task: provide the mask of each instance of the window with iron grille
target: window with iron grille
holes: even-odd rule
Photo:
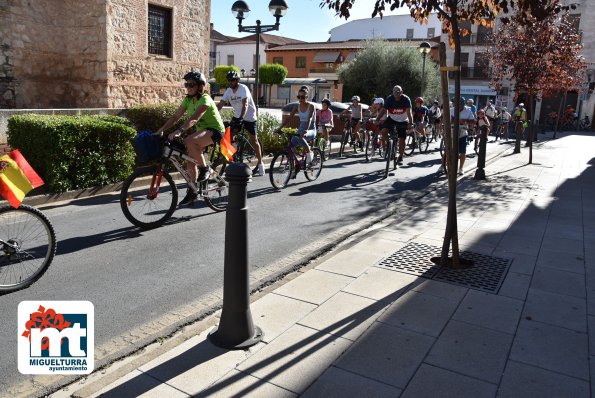
[[[163,55],[168,57],[172,56],[171,46],[172,38],[172,10],[165,8],[152,5],[148,5],[148,54]]]

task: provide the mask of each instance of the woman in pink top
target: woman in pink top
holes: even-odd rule
[[[318,133],[323,135],[325,142],[329,142],[329,131],[334,127],[333,120],[333,114],[330,108],[331,101],[326,98],[321,101],[322,109],[317,110],[316,120],[318,121]]]

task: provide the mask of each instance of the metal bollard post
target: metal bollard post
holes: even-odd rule
[[[487,138],[487,126],[482,126],[480,129],[481,133],[480,135],[479,152],[477,164],[477,168],[473,179],[486,180],[485,173],[486,146]]]
[[[247,184],[250,180],[251,172],[248,166],[242,163],[231,163],[227,168],[225,175],[229,183],[229,199],[226,214],[224,269],[223,304],[220,323],[209,335],[211,342],[220,347],[230,349],[243,349],[256,344],[262,339],[263,333],[260,328],[254,326],[250,310],[249,289],[249,274],[247,220]]]

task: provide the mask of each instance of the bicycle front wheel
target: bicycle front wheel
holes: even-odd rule
[[[202,196],[208,206],[213,210],[218,212],[226,210],[229,199],[229,187],[228,183],[220,173],[214,172],[206,182],[202,183]]]
[[[276,154],[270,165],[269,173],[270,181],[273,187],[277,189],[281,189],[286,186],[293,173],[293,163],[289,157],[288,152],[283,152]]]
[[[317,148],[312,148],[311,153],[312,151],[312,161],[309,167],[304,170],[304,174],[306,178],[310,181],[316,180],[319,176],[321,172],[323,164],[323,161],[320,150]]]
[[[391,163],[394,157],[394,142],[392,138],[389,138],[387,142],[385,155],[386,161],[385,171],[384,174],[384,178],[387,178],[388,176],[389,171]]]
[[[416,147],[416,140],[413,134],[407,134],[406,140],[405,149],[404,153],[409,156],[412,155]]]
[[[160,226],[171,217],[176,208],[178,197],[178,192],[174,182],[171,176],[159,166],[153,166],[138,169],[124,181],[120,196],[120,202],[121,208],[126,218],[134,225],[141,228],[146,229],[154,228]]]
[[[376,141],[376,134],[368,134],[366,139],[365,146],[365,157],[367,162],[371,161],[372,157],[374,153],[374,144]]]
[[[28,287],[37,280],[46,272],[54,257],[56,250],[56,241],[55,232],[50,222],[45,215],[35,208],[26,205],[22,205],[16,209],[11,206],[0,206],[0,241],[2,248],[0,255],[0,294],[15,291]]]
[[[324,140],[324,139],[321,140],[323,144],[323,148],[321,148],[324,161],[329,160],[331,156],[331,137],[330,134],[328,140]]]
[[[430,140],[431,142],[431,137],[427,134],[424,132],[419,141],[419,149],[420,153],[427,153],[429,146]]]

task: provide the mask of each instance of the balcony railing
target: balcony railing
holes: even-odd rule
[[[478,67],[474,68],[462,67],[461,70],[461,79],[478,79],[485,80],[490,79],[491,75],[491,68]],[[449,78],[454,78],[454,72],[449,72]]]

